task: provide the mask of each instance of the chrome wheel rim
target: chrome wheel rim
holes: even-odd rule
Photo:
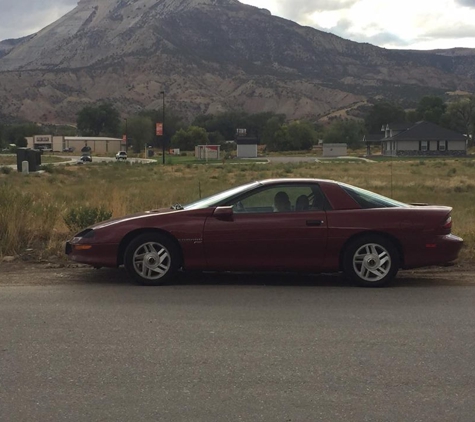
[[[171,265],[171,258],[168,250],[162,245],[156,242],[147,242],[136,249],[133,258],[133,265],[136,272],[145,279],[152,280],[156,280],[165,276],[169,270]]]
[[[391,263],[392,265],[391,257],[388,251],[381,245],[371,243],[373,244],[365,244],[358,249],[354,255],[353,262],[353,267],[357,275],[363,280],[369,282],[376,282],[381,280],[388,275],[391,269]]]

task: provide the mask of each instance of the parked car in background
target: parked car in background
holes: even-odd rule
[[[116,160],[127,160],[127,152],[125,151],[119,151],[116,155]]]
[[[89,155],[82,155],[79,159],[77,163],[78,164],[83,164],[87,162],[92,162],[92,157]]]
[[[316,179],[271,179],[245,184],[184,206],[179,205],[107,221],[87,228],[74,236],[66,245],[66,252],[72,260],[96,267],[115,267],[123,265],[136,282],[147,285],[158,285],[169,281],[180,269],[206,271],[251,271],[342,272],[351,280],[360,286],[375,287],[385,286],[393,280],[400,268],[406,269],[450,263],[456,259],[463,243],[462,239],[451,234],[452,220],[450,207],[406,204],[357,187],[335,181]]]

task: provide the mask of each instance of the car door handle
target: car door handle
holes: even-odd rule
[[[306,225],[309,226],[320,226],[324,224],[324,221],[322,220],[306,220]]]

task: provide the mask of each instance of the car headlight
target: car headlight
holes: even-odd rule
[[[89,239],[94,238],[95,234],[94,230],[92,229],[86,229],[82,231],[74,236],[73,241],[78,241],[81,239]]]

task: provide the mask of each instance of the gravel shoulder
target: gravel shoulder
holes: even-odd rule
[[[115,269],[105,268],[98,270],[88,266],[73,264],[38,262],[34,263],[30,262],[14,261],[16,262],[0,262],[0,286],[40,286],[73,284],[130,284],[131,280],[123,268]],[[241,274],[217,273],[198,274],[194,273],[188,274],[184,273],[179,275],[174,284],[179,285],[188,284],[204,284],[208,285],[219,284],[270,285],[347,286],[346,282],[342,276],[338,274],[303,275],[299,274]],[[423,269],[400,271],[398,275],[394,286],[398,287],[402,286],[459,285],[475,285],[475,263],[469,262],[459,262],[449,267],[431,267]]]

